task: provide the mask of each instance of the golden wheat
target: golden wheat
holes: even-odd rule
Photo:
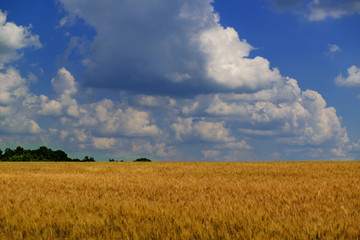
[[[269,239],[360,239],[360,162],[291,162],[269,163],[118,163],[105,163],[0,163],[0,239]]]

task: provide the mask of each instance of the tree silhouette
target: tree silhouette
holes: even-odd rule
[[[81,162],[79,159],[75,158],[76,159],[69,158],[67,154],[64,151],[60,150],[53,151],[52,149],[45,147],[47,146],[42,146],[35,150],[25,150],[23,147],[19,146],[14,150],[10,148],[6,148],[4,154],[0,148],[0,161],[19,161],[23,162],[32,161],[43,161],[66,162]],[[83,162],[95,162],[95,158],[86,156],[82,161]]]
[[[135,162],[152,162],[150,159],[146,158],[139,158],[135,160],[133,161]]]

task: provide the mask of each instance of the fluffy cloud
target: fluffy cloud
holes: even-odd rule
[[[343,148],[349,141],[345,127],[343,128],[334,108],[326,106],[326,102],[319,93],[311,90],[301,91],[294,79],[287,78],[283,84],[279,84],[270,89],[264,90],[251,94],[216,94],[208,96],[202,96],[197,99],[200,105],[197,109],[197,115],[209,114],[213,118],[221,118],[227,124],[241,133],[250,136],[269,136],[276,137],[278,142],[288,145],[301,146],[311,145],[315,147]],[[189,118],[172,125],[178,139],[185,135],[190,133],[193,127]],[[220,129],[213,126],[213,130]]]
[[[68,95],[70,96],[76,93],[77,91],[77,87],[76,89],[74,78],[69,71],[64,68],[60,68],[62,69],[59,69],[57,74],[51,81],[52,86],[54,90],[59,96]]]
[[[225,123],[223,122],[214,122],[200,121],[195,123],[194,122],[193,130],[195,134],[201,136],[199,137],[205,141],[227,142],[231,142],[235,140],[235,138],[230,136],[229,137],[230,133],[229,130],[224,127]]]
[[[13,68],[8,68],[5,73],[0,73],[0,80],[1,84],[0,93],[0,104],[3,105],[7,105],[13,102],[14,102],[19,98],[26,92],[27,92],[27,88],[23,85],[25,84],[25,79],[22,78],[17,70]]]
[[[291,127],[293,127],[297,136],[285,138],[285,142],[292,144],[299,144],[304,145],[309,144],[317,146],[320,146],[326,143],[334,147],[341,147],[350,141],[349,140],[347,134],[346,129],[342,127],[339,119],[336,114],[336,110],[331,107],[326,107],[326,102],[319,93],[311,90],[307,90],[302,93],[301,100],[301,107],[304,113],[308,112],[310,115],[304,114],[305,120],[304,122],[299,121]],[[293,119],[299,119],[294,113]]]
[[[61,116],[63,107],[61,103],[55,100],[49,100],[48,96],[42,95],[40,96],[41,104],[42,108],[38,112],[42,115],[57,116]]]
[[[116,139],[114,138],[99,138],[93,137],[92,139],[94,147],[97,149],[104,149],[102,150],[108,149],[112,149],[115,143],[116,143]]]
[[[30,93],[25,79],[21,77],[19,71],[12,67],[4,68],[4,64],[5,64],[18,59],[22,55],[17,52],[26,47],[32,46],[38,48],[42,46],[37,35],[32,35],[30,31],[31,26],[25,27],[17,25],[11,22],[6,22],[7,14],[0,10],[0,69],[3,69],[0,73],[0,83],[1,87],[0,92],[0,132],[11,134],[36,134],[41,132],[41,128],[35,120],[36,116],[27,106],[28,103],[33,102],[36,98],[34,95]]]
[[[348,67],[347,73],[348,71],[348,75],[345,79],[342,75],[340,75],[335,79],[335,83],[340,86],[355,87],[360,87],[360,68],[356,67],[357,66],[353,66],[349,68]]]
[[[271,70],[269,68],[270,63],[265,59],[261,57],[256,57],[253,59],[248,58],[250,51],[253,48],[244,40],[240,40],[236,31],[232,28],[224,28],[220,26],[216,26],[208,30],[202,32],[200,36],[200,49],[207,57],[205,61],[205,70],[208,76],[216,82],[226,87],[233,88],[245,88],[253,90],[260,88],[271,86],[273,82],[279,81],[281,79],[281,75],[277,69]]]
[[[216,157],[222,153],[225,154],[233,150],[249,150],[253,148],[244,140],[240,140],[236,137],[232,135],[233,130],[225,126],[225,122],[214,122],[214,120],[203,118],[199,119],[193,118],[179,118],[171,126],[172,131],[175,133],[175,137],[177,141],[180,141],[180,143],[184,143],[191,142],[197,146],[197,153],[201,153],[202,156],[207,160],[216,160]],[[210,146],[214,149],[209,149]],[[196,150],[194,153],[196,154]]]
[[[63,111],[70,116],[76,117],[79,115],[79,111],[76,99],[72,96],[77,92],[77,90],[74,78],[69,71],[64,68],[58,70],[57,75],[53,78],[52,78],[51,82],[53,89],[56,93],[56,99],[49,99],[47,96],[41,95],[39,99],[41,108],[38,112],[43,115],[56,116],[60,116],[64,114]]]
[[[63,6],[70,14],[79,16],[96,29],[98,33],[91,45],[93,61],[83,79],[88,85],[93,87],[118,88],[146,93],[179,93],[178,89],[184,89],[183,93],[189,94],[213,91],[220,88],[233,89],[255,90],[271,86],[275,82],[279,81],[281,77],[278,70],[269,68],[269,61],[261,57],[249,58],[249,53],[253,49],[245,40],[241,40],[234,28],[223,28],[219,23],[219,17],[214,11],[210,0],[183,1],[177,0],[170,3],[164,0],[157,1],[156,8],[149,1],[133,2],[115,2],[110,6],[94,0],[86,2],[62,0]],[[107,12],[106,17],[101,13]],[[142,17],[138,18],[139,13]]]
[[[6,12],[2,12],[0,9],[0,69],[4,67],[4,64],[17,60],[20,56],[17,51],[26,47],[32,47],[39,48],[42,46],[39,40],[39,35],[32,35],[30,29],[31,29],[31,25],[27,27],[22,26],[18,26],[11,22],[6,21],[7,16]]]
[[[9,68],[3,73],[0,72],[0,84],[3,86],[0,91],[0,133],[5,134],[30,136],[31,135],[38,137],[36,141],[40,142],[44,141],[48,143],[54,141],[68,142],[71,146],[77,146],[76,149],[94,148],[98,150],[114,150],[121,145],[119,142],[122,136],[133,138],[138,138],[155,137],[163,133],[156,125],[149,112],[139,110],[104,98],[101,102],[78,104],[74,94],[78,92],[76,87],[76,83],[74,78],[70,72],[64,68],[60,68],[57,74],[51,81],[53,89],[55,93],[54,99],[44,95],[38,96],[30,93],[26,83],[26,79],[22,78],[17,70],[13,68]],[[171,147],[159,142],[152,142],[152,148],[150,153],[164,157],[169,156],[175,152]],[[131,149],[131,143],[127,143],[126,148]],[[165,97],[170,104],[174,101]]]
[[[60,124],[64,127],[72,127],[77,129],[81,129],[82,135],[85,134],[84,129],[92,136],[103,137],[124,136],[131,137],[138,136],[136,137],[155,136],[161,134],[162,132],[153,122],[149,113],[129,107],[122,109],[119,103],[114,103],[112,100],[104,99],[100,102],[78,105],[69,106],[66,112],[61,112],[60,115],[63,116],[58,124]],[[49,109],[48,114],[53,113],[60,114],[54,110],[58,109],[61,111],[64,107],[63,102],[59,102],[55,100],[45,99],[47,100],[42,106],[40,113],[43,113],[48,105],[53,106],[52,113]],[[81,137],[84,141],[88,138]],[[61,106],[56,105],[58,102]],[[72,99],[75,103],[76,99]],[[76,139],[81,140],[77,136]],[[93,143],[100,143],[97,141]],[[72,111],[76,113],[75,115]]]
[[[13,134],[33,134],[40,133],[41,129],[37,123],[34,119],[33,113],[25,106],[27,101],[31,100],[34,96],[28,93],[28,89],[25,84],[26,80],[22,78],[17,70],[13,68],[8,68],[4,73],[0,72],[0,85],[2,86],[0,92],[0,132],[3,132]]]
[[[118,109],[114,112],[110,112],[108,108],[107,110],[101,103],[96,108],[97,118],[100,120],[101,124],[100,132],[104,134],[122,134],[126,136],[149,136],[156,135],[161,133],[161,131],[156,125],[151,123],[149,114],[147,112],[139,111],[130,107],[124,110]]]
[[[177,122],[172,124],[171,127],[174,132],[175,132],[175,136],[177,140],[182,140],[184,137],[192,132],[192,123],[193,119],[191,118],[181,119],[183,118],[178,118]]]
[[[196,137],[204,141],[211,142],[231,142],[235,140],[235,138],[230,136],[230,131],[224,127],[225,123],[223,122],[212,122],[194,119],[195,118],[189,118],[181,119],[183,118],[178,118],[177,122],[171,125],[172,130],[175,132],[176,139],[181,140],[186,137],[192,137],[190,138]]]

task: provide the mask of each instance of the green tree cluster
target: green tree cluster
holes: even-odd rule
[[[35,150],[25,150],[23,147],[19,146],[16,149],[6,148],[4,152],[0,149],[0,161],[19,162],[32,162],[39,161],[62,162],[95,162],[95,158],[87,156],[82,160],[75,158],[76,159],[69,158],[65,152],[61,150],[53,150],[44,146],[42,146]]]

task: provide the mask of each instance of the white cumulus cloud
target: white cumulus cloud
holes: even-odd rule
[[[34,118],[34,114],[28,109],[26,105],[26,101],[33,98],[33,95],[29,93],[26,84],[26,79],[22,78],[17,70],[13,68],[8,68],[4,73],[0,72],[0,86],[2,86],[0,92],[0,132],[3,132],[13,134],[33,134],[40,133],[41,130],[40,127]]]
[[[349,141],[346,130],[341,124],[340,120],[334,108],[328,107],[325,101],[319,93],[311,90],[301,91],[294,79],[287,79],[284,84],[280,84],[270,90],[262,90],[253,94],[217,94],[210,96],[202,96],[206,101],[200,98],[196,100],[202,103],[198,111],[203,111],[213,117],[222,118],[229,126],[239,126],[236,130],[243,134],[257,136],[270,136],[276,139],[279,143],[303,146],[311,145],[319,147],[326,146],[339,147],[343,148]],[[184,124],[175,127],[177,136],[182,136],[181,133],[186,133]]]
[[[71,95],[76,93],[77,91],[77,87],[76,89],[74,78],[68,70],[64,68],[60,68],[58,71],[57,75],[53,78],[52,77],[51,83],[54,90],[58,95]]]
[[[245,40],[240,40],[236,31],[232,28],[224,28],[219,25],[205,31],[200,34],[200,49],[205,53],[207,57],[205,61],[205,70],[208,76],[215,81],[215,82],[230,88],[247,88],[252,90],[271,86],[273,82],[281,80],[281,76],[279,72],[276,68],[273,70],[269,69],[270,63],[265,59],[261,57],[256,57],[253,59],[248,58],[249,53],[252,48]]]
[[[153,136],[161,134],[161,130],[153,123],[150,115],[148,112],[142,111],[129,107],[123,109],[113,102],[113,100],[105,99],[99,102],[83,105],[80,106],[80,115],[78,119],[70,120],[74,126],[90,128],[94,132],[102,136]]]
[[[235,138],[230,136],[230,131],[224,127],[225,123],[223,122],[216,122],[198,121],[193,124],[193,130],[195,134],[199,136],[202,140],[206,141],[225,142],[230,142],[235,140]]]
[[[4,67],[4,64],[11,62],[18,59],[21,55],[17,51],[27,47],[31,47],[39,48],[42,46],[39,40],[39,35],[33,35],[30,30],[32,25],[26,27],[17,25],[11,22],[6,22],[7,13],[0,10],[0,69]]]
[[[340,86],[355,87],[360,87],[360,68],[358,68],[358,67],[354,65],[347,69],[348,75],[345,79],[342,75],[337,76],[335,80],[335,83]]]
[[[41,95],[39,99],[41,108],[38,112],[43,115],[48,115],[59,116],[64,114],[63,112],[70,116],[75,117],[79,116],[79,110],[78,105],[76,100],[73,96],[77,91],[75,80],[71,73],[65,68],[60,68],[57,73],[55,77],[51,79],[51,82],[53,89],[56,93],[56,99],[49,99],[47,96]]]

